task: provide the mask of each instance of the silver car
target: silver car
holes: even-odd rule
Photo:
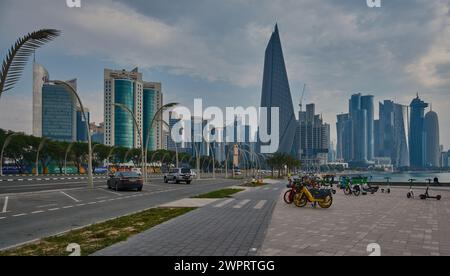
[[[175,182],[177,185],[181,182],[186,182],[184,183],[189,184],[193,181],[193,177],[189,168],[173,168],[175,169],[170,169],[168,173],[164,176],[164,182],[166,183],[171,182]]]

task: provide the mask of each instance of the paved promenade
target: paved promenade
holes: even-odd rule
[[[234,198],[218,200],[180,217],[174,219],[133,237],[124,242],[116,244],[93,255],[122,256],[231,256],[247,256],[256,255],[261,247],[279,194],[284,190],[284,184],[272,184],[258,188],[252,188],[247,191],[237,194]],[[168,206],[174,205],[169,203]]]
[[[368,256],[367,246],[372,243],[378,243],[381,247],[381,255],[393,255],[397,256],[420,255],[434,256],[441,255],[450,256],[450,191],[444,188],[430,191],[434,194],[440,193],[443,197],[442,201],[431,200],[423,201],[419,199],[411,200],[406,198],[407,188],[393,188],[392,195],[381,194],[353,197],[345,196],[342,191],[338,191],[330,210],[314,209],[310,206],[303,209],[299,209],[293,205],[289,206],[283,203],[281,196],[275,208],[269,229],[260,255],[293,255],[297,256],[308,255],[359,255]],[[415,190],[417,195],[424,192],[423,188]]]

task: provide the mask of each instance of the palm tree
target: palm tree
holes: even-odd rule
[[[17,82],[18,82],[30,56],[34,53],[36,49],[49,42],[60,35],[60,31],[53,29],[44,29],[27,34],[23,38],[19,38],[11,48],[3,62],[0,71],[0,97],[5,92],[12,89]]]

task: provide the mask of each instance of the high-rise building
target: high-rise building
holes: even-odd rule
[[[368,145],[368,109],[363,109],[362,102],[362,94],[353,94],[350,100],[349,107],[349,111],[350,117],[352,124],[352,158],[350,161],[361,164],[367,163],[368,159],[368,151],[367,153]]]
[[[63,86],[49,83],[44,83],[42,89],[42,136],[53,140],[71,142],[76,141],[77,137],[77,106],[73,94]]]
[[[366,144],[367,148],[366,150],[367,154],[367,160],[372,161],[374,158],[374,96],[370,95],[366,95],[368,96],[362,96],[361,99],[361,108],[362,110],[366,110],[366,136],[367,140]]]
[[[298,156],[301,161],[303,166],[307,168],[317,167],[326,164],[328,160],[328,155],[330,143],[330,125],[325,123],[320,115],[315,114],[315,104],[308,104],[306,107],[306,111],[299,111],[299,149]]]
[[[88,135],[86,126],[86,122],[81,109],[80,107],[77,107],[76,117],[77,135],[77,139],[75,139],[79,142],[87,142],[88,140]],[[89,109],[85,108],[84,109],[86,118],[88,122],[89,125],[90,123],[90,114]]]
[[[280,114],[278,123],[280,139],[278,152],[297,155],[298,150],[293,147],[294,143],[294,139],[297,129],[297,122],[294,111],[288,78],[279,33],[278,26],[276,25],[265,52],[264,72],[262,90],[261,107],[271,108],[274,107],[278,107]],[[271,116],[269,111],[268,114],[268,129],[269,133],[272,133],[272,128],[276,126],[271,126]]]
[[[49,79],[49,74],[47,70],[41,65],[33,61],[33,115],[32,124],[33,132],[32,132],[35,137],[42,137],[42,90],[43,86]]]
[[[387,157],[391,158],[391,163],[395,168],[409,167],[410,163],[409,156],[409,139],[408,135],[409,131],[408,114],[408,107],[392,102],[394,101],[386,100],[384,102],[379,104],[379,129],[377,133],[376,139],[379,143],[376,157]]]
[[[105,69],[104,76],[104,97],[105,135],[105,144],[113,146],[132,148],[138,148],[141,144],[141,136],[145,145],[147,138],[147,131],[152,120],[157,111],[162,105],[162,99],[161,84],[152,82],[144,82],[141,74],[136,67],[133,71],[120,70],[118,71]],[[156,119],[150,133],[149,146],[149,150],[163,149],[164,145],[162,126],[162,120]],[[137,122],[138,128],[136,128],[133,118],[128,112],[113,104],[122,104],[129,108],[133,113]]]
[[[410,166],[414,168],[424,168],[426,159],[425,161],[424,126],[424,120],[425,110],[428,106],[428,104],[421,100],[417,94],[417,97],[411,102],[410,107],[410,127],[409,131],[410,143]]]
[[[164,148],[163,137],[164,135],[162,125],[162,114],[159,115],[159,118],[156,118],[153,124],[153,127],[149,127],[156,113],[162,106],[163,98],[162,91],[162,87],[161,83],[151,82],[144,82],[143,99],[143,110],[144,140],[147,144],[146,138],[149,137],[148,142],[150,151],[151,150],[161,149]]]
[[[439,137],[439,124],[437,112],[431,111],[425,115],[424,122],[424,130],[425,136],[424,134],[425,142],[424,140],[425,148],[425,163],[426,167],[430,167],[435,168],[440,167],[440,157],[441,153]]]

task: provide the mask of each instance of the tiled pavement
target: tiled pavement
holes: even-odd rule
[[[450,255],[450,191],[432,191],[433,195],[438,193],[443,196],[443,200],[439,202],[432,199],[425,201],[419,199],[411,200],[406,199],[407,188],[393,188],[392,195],[381,194],[353,197],[347,197],[340,190],[335,197],[333,206],[329,210],[311,208],[311,206],[301,209],[283,203],[281,197],[275,208],[270,226],[261,251],[257,254],[266,256],[281,255],[368,255],[367,246],[372,243],[378,243],[381,247],[381,255],[388,256],[429,255]],[[416,194],[422,193],[424,189],[417,189]]]
[[[174,219],[133,237],[124,242],[116,244],[93,255],[126,255],[137,256],[141,255],[148,256],[156,255],[183,256],[239,256],[256,255],[261,246],[269,224],[273,209],[284,186],[283,184],[272,184],[237,194],[233,199],[222,199],[180,217]]]

